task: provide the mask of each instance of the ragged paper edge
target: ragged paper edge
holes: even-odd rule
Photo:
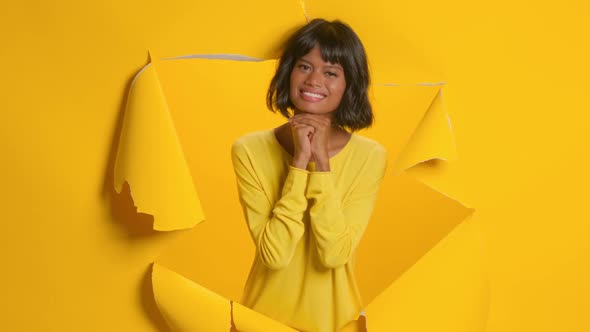
[[[217,331],[228,332],[231,328],[231,304],[229,300],[183,276],[157,263],[153,263],[152,276],[152,284],[155,302],[160,312],[170,327],[174,331],[209,331],[213,332]],[[206,315],[207,319],[193,319],[196,317],[202,317]],[[187,327],[186,322],[194,324]]]
[[[161,59],[160,61],[176,60],[189,59],[201,59],[222,60],[238,61],[249,62],[259,62],[264,61],[264,59],[253,57],[238,54],[220,53],[218,54],[193,54],[173,57],[169,57]]]
[[[412,84],[410,85],[425,86],[440,86],[429,107],[394,162],[393,174],[398,175],[416,166],[432,160],[439,160],[450,162],[458,159],[458,155],[450,117],[446,111],[442,95],[442,87],[447,83],[443,82],[425,83]],[[468,213],[465,218],[456,225],[429,250],[402,274],[400,278],[409,273],[418,264],[450,236],[458,228],[468,221],[475,214],[475,209],[468,207],[463,203],[419,179],[414,179],[444,197],[457,203],[467,209]],[[398,278],[389,285],[365,307],[370,312],[370,308],[378,299],[382,295],[397,282]],[[489,299],[484,310],[486,317],[482,326],[482,332],[487,325],[490,307]],[[374,329],[370,327],[371,318],[369,313],[367,319],[367,331],[390,331],[386,329]],[[480,244],[480,257],[483,257],[483,241],[480,236],[474,241]],[[487,281],[487,271],[484,264],[482,271],[483,284]],[[435,147],[436,139],[441,139],[442,147]],[[376,84],[380,86],[403,86],[400,84]],[[432,133],[437,133],[436,137],[432,137]],[[402,84],[406,87],[411,84]],[[485,296],[489,296],[489,291]]]
[[[398,174],[418,164],[434,159],[447,160],[456,159],[456,149],[450,121],[443,107],[442,101],[441,88],[439,90],[425,114],[402,151],[394,163],[394,174]],[[255,58],[237,54],[193,54],[188,55],[166,58],[162,60],[165,61],[187,59],[204,59],[234,61],[259,62],[264,60],[259,58]],[[447,153],[440,153],[437,148],[432,148],[432,141],[427,137],[429,133],[435,132],[444,132],[445,128],[448,128],[449,143],[444,147]],[[203,220],[198,220],[191,223],[181,225],[171,225],[163,226],[155,212],[151,212],[148,207],[144,209],[139,203],[138,211],[145,212],[154,216],[154,228],[158,230],[172,230],[192,227]],[[134,87],[136,82],[150,65],[154,65],[157,60],[150,53],[151,59],[151,63],[143,67],[135,77],[131,85],[129,100],[135,91]],[[166,109],[170,124],[182,157],[185,167],[190,175],[184,154],[168,109]],[[446,127],[441,131],[441,124],[437,121],[436,116],[440,116],[442,111],[446,117]],[[434,83],[419,83],[415,85],[434,86],[439,86],[444,84],[444,82],[436,82]],[[166,98],[162,90],[160,85],[159,89],[163,104],[167,105]],[[123,183],[115,183],[116,189],[119,193]],[[385,86],[399,86],[399,84],[379,84]],[[133,197],[134,186],[130,184],[131,192]],[[302,9],[305,9],[304,2],[301,1]],[[192,191],[194,191],[196,197],[196,190],[193,185]],[[439,107],[433,107],[436,103]],[[200,214],[204,215],[201,209]],[[158,79],[157,84],[161,84]]]
[[[458,158],[457,153],[456,144],[450,119],[445,109],[442,97],[442,86],[434,97],[428,109],[402,150],[394,162],[393,169],[393,174],[399,174],[419,164],[433,160],[454,161]]]
[[[132,199],[137,206],[138,212],[145,213],[153,216],[154,220],[154,229],[160,231],[168,231],[192,228],[199,223],[205,220],[204,213],[199,201],[196,189],[193,184],[191,174],[179,139],[169,110],[167,100],[160,83],[156,68],[158,63],[162,61],[201,59],[228,61],[257,62],[268,61],[263,59],[237,54],[194,54],[158,59],[150,53],[150,63],[141,68],[132,80],[128,97],[128,103],[126,107],[123,127],[121,137],[125,136],[124,130],[129,130],[127,122],[128,118],[127,114],[133,111],[138,113],[142,110],[130,110],[129,103],[135,93],[139,93],[136,88],[136,84],[148,70],[153,70],[155,74],[157,87],[161,100],[161,104],[165,105],[164,110],[167,121],[172,129],[170,134],[174,135],[174,139],[177,152],[181,159],[182,169],[178,171],[183,177],[191,179],[190,184],[191,188],[184,188],[184,190],[178,190],[179,195],[187,195],[194,196],[193,216],[188,220],[162,220],[160,213],[153,208],[141,202],[134,193],[138,190],[137,185],[128,180],[128,175],[120,175],[119,158],[119,153],[115,165],[115,189],[117,193],[121,192],[124,182],[129,184]],[[183,210],[177,207],[177,211]]]
[[[429,150],[430,146],[421,144],[417,144],[424,141],[424,136],[428,131],[432,122],[437,122],[430,120],[433,116],[432,106],[441,95],[440,88],[429,108],[411,136],[400,155],[404,155],[408,151],[414,149],[425,150]],[[161,59],[161,61],[188,59],[210,59],[232,61],[258,62],[265,60],[236,54],[195,54]],[[404,167],[402,163],[398,171],[400,173],[416,165],[433,159],[450,160],[456,159],[456,148],[450,120],[443,108],[447,121],[445,122],[451,136],[452,150],[454,153],[451,158],[443,154],[435,153],[431,156],[408,162]],[[434,83],[419,83],[414,85],[435,86],[441,86],[445,84],[444,82],[436,82]],[[136,76],[133,83],[146,68],[154,62],[152,57],[152,62],[140,70]],[[307,20],[309,21],[304,1],[300,1]],[[458,202],[451,197],[433,188],[431,188],[447,198]],[[155,281],[153,285],[154,296],[156,296],[158,286]],[[397,84],[380,84],[386,86],[400,86]],[[198,284],[188,278],[187,281],[197,285]],[[395,283],[395,281],[384,290],[380,294]],[[461,221],[455,228],[462,224],[465,221]],[[446,238],[444,236],[437,244]],[[442,99],[438,100],[442,105]],[[412,268],[411,266],[404,274]],[[231,303],[229,303],[230,309],[231,312]],[[470,209],[473,213],[474,209]],[[419,260],[414,264],[418,264]],[[463,206],[465,205],[459,202]]]
[[[269,331],[278,332],[295,332],[297,331],[275,320],[220,295],[177,273],[158,263],[153,263],[152,276],[152,286],[157,307],[169,326],[174,330],[187,331],[214,331],[265,332]],[[206,315],[207,319],[196,319],[202,317]],[[185,325],[188,321],[191,325]]]
[[[299,0],[299,4],[301,8],[303,14],[307,22],[309,23],[311,19],[310,18],[309,14],[305,0]]]
[[[169,110],[167,101],[161,86],[155,66],[156,61],[150,52],[150,63],[142,68],[133,79],[128,96],[114,169],[114,183],[115,191],[120,194],[126,181],[129,185],[131,197],[139,212],[149,214],[154,217],[153,229],[160,231],[170,231],[191,228],[205,219],[196,190],[194,186],[188,165]],[[131,180],[134,176],[129,169],[136,167],[136,153],[141,153],[129,149],[129,140],[136,144],[138,132],[144,132],[135,125],[131,124],[129,118],[135,118],[141,116],[143,110],[137,109],[130,104],[135,100],[135,95],[142,93],[138,89],[137,84],[149,70],[153,71],[155,86],[150,87],[158,91],[157,96],[150,97],[159,99],[159,103],[154,103],[156,108],[159,104],[161,108],[151,112],[162,113],[155,116],[164,119],[169,130],[158,135],[164,135],[174,142],[166,156],[172,159],[171,163],[179,166],[173,172],[179,181],[171,181],[172,185],[178,188],[179,195],[184,195],[187,199],[178,201],[190,202],[188,206],[174,207],[166,207],[167,210],[183,211],[186,215],[181,218],[174,218],[170,217],[173,213],[166,213],[162,210],[158,211],[159,207],[151,205],[146,200],[144,195],[139,195],[137,191],[143,191],[153,192],[154,186],[150,184],[150,177],[135,180]],[[147,155],[142,155],[142,159],[150,159]],[[150,136],[154,133],[145,133],[144,135]],[[150,174],[155,178],[159,174]]]

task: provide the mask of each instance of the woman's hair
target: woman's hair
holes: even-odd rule
[[[290,76],[296,62],[319,44],[321,56],[324,61],[341,65],[345,74],[346,88],[334,116],[335,125],[354,131],[372,126],[374,117],[368,97],[368,90],[370,79],[366,56],[362,43],[353,30],[347,25],[339,21],[330,22],[323,19],[314,19],[294,33],[287,42],[282,55],[278,63],[277,69],[268,89],[266,102],[269,109],[274,112],[279,111],[287,118],[291,116],[289,109],[293,110],[295,107],[290,99]]]

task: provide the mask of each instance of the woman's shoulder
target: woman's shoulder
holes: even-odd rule
[[[362,177],[374,177],[375,175],[382,176],[387,168],[388,160],[387,150],[381,143],[374,139],[356,134],[354,134],[355,144],[354,152],[350,157],[351,163],[348,165],[351,166],[351,172],[358,172],[358,175]]]
[[[374,139],[364,136],[357,134],[353,134],[352,139],[354,139],[354,143],[356,150],[360,151],[364,151],[365,153],[373,155],[377,155],[385,157],[387,155],[387,151],[381,143]]]
[[[268,129],[266,130],[260,130],[252,132],[247,133],[237,138],[232,144],[232,152],[235,153],[243,152],[247,151],[254,152],[267,149],[269,144],[272,144],[273,135],[274,135],[273,129]]]

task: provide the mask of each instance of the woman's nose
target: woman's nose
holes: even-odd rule
[[[322,85],[321,84],[321,73],[314,71],[312,71],[307,75],[305,83],[311,86],[315,86],[314,87]]]

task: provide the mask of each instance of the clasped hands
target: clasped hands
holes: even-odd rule
[[[304,113],[306,114],[297,114],[289,118],[293,140],[294,151],[293,166],[302,169],[306,169],[309,162],[315,162],[317,171],[330,171],[329,158],[329,140],[331,125],[331,120],[327,117],[314,114]]]

